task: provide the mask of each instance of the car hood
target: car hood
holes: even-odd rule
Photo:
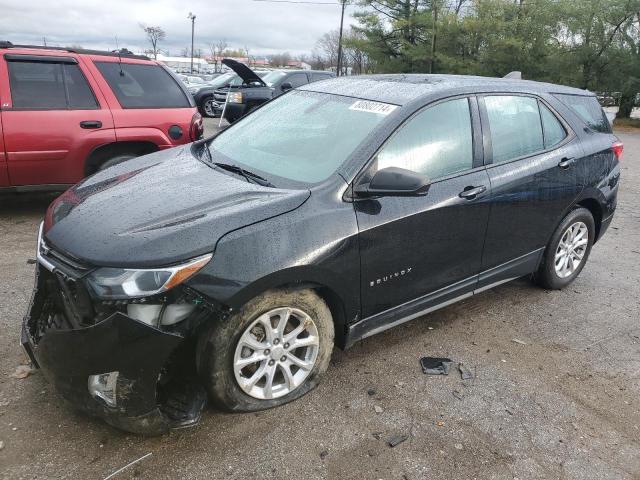
[[[159,152],[131,160],[97,173],[70,189],[52,203],[46,214],[44,232],[48,246],[81,262],[96,266],[137,267],[148,267],[168,265],[214,251],[217,241],[226,233],[296,209],[310,197],[309,190],[288,190],[265,187],[247,182],[244,178],[211,167],[197,159],[192,153],[191,147],[187,146]]]
[[[255,72],[245,65],[241,63],[231,59],[223,59],[222,63],[230,68],[241,77],[244,82],[247,83],[257,82],[264,86],[268,86],[266,84]]]

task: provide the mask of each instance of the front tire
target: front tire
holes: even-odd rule
[[[215,323],[200,337],[197,350],[198,367],[213,404],[225,410],[237,412],[251,412],[279,406],[301,397],[316,387],[322,375],[328,367],[334,343],[334,327],[331,313],[325,302],[312,290],[283,289],[269,291],[253,299],[226,319]]]
[[[211,118],[215,117],[215,110],[214,103],[216,103],[213,96],[211,95],[203,98],[200,104],[200,110],[199,108],[201,114],[206,117]]]
[[[578,208],[573,210],[565,217],[552,236],[545,250],[542,262],[535,276],[536,283],[544,288],[557,290],[565,287],[573,282],[580,273],[587,261],[595,238],[595,223],[591,212],[584,208]]]

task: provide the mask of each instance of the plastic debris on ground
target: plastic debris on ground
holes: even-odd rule
[[[450,368],[453,363],[451,359],[447,358],[426,357],[422,357],[420,360],[421,368],[422,366],[423,373],[430,375],[448,375]]]

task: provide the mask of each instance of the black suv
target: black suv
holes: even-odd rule
[[[217,104],[213,107],[222,112],[225,119],[232,123],[264,103],[292,89],[317,81],[330,79],[336,76],[333,72],[306,70],[275,70],[265,74],[261,72],[255,72],[245,65],[230,59],[226,59],[221,62],[232,69],[242,80],[242,84],[233,84],[216,89],[213,94],[213,100]]]
[[[608,228],[616,207],[622,149],[594,95],[582,90],[529,81],[433,75],[394,75],[344,78],[300,87],[265,105],[215,137],[186,146],[141,157],[97,173],[53,201],[39,232],[35,292],[22,329],[22,342],[33,360],[71,403],[122,428],[151,434],[197,422],[207,395],[215,405],[229,411],[248,412],[285,404],[313,389],[328,366],[334,345],[342,348],[401,323],[516,278],[530,274],[543,288],[560,289],[571,283],[585,266],[591,249]]]

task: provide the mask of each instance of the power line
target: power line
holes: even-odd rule
[[[302,4],[321,5],[331,5],[340,6],[342,2],[331,2],[315,1],[311,0],[307,1],[297,0],[251,0],[255,2],[276,3]],[[351,2],[345,2],[346,5],[351,5]]]

